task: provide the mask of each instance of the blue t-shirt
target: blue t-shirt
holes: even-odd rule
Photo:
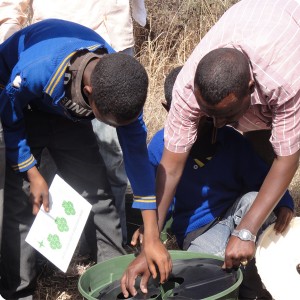
[[[258,156],[243,136],[231,127],[226,126],[218,130],[216,146],[208,150],[210,141],[204,139],[201,144],[195,143],[188,158],[180,181],[176,190],[172,228],[173,232],[176,236],[179,245],[182,245],[183,239],[188,233],[197,229],[209,223],[224,213],[228,208],[232,206],[239,196],[251,191],[258,191],[266,176],[269,170],[267,166]],[[160,130],[153,138],[148,146],[148,153],[151,164],[155,171],[161,159],[164,145],[164,131]],[[287,206],[293,210],[294,206],[293,201],[289,193],[287,191],[277,206]]]

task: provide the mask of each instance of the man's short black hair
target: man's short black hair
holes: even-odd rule
[[[147,98],[148,80],[147,72],[141,64],[132,56],[120,53],[112,53],[114,54],[105,55],[100,59],[91,75],[92,95],[93,100],[96,106],[101,112],[104,115],[111,114],[115,117],[117,121],[127,121],[135,118],[141,112]]]
[[[166,109],[170,109],[172,100],[172,93],[175,82],[178,75],[182,68],[182,66],[178,66],[170,71],[170,72],[167,76],[164,83],[164,91],[166,103]]]
[[[208,104],[214,105],[218,103],[231,93],[233,93],[239,98],[246,96],[249,89],[250,74],[249,63],[246,55],[236,49],[228,48],[220,48],[211,51],[201,59],[197,67],[195,75],[194,84],[198,87],[202,97]]]

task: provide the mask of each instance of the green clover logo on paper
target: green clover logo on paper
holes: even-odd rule
[[[62,232],[66,232],[70,230],[69,229],[66,219],[63,217],[59,218],[61,217],[57,217],[55,220],[56,225],[57,223],[58,230]]]
[[[75,215],[76,211],[75,210],[72,202],[70,201],[63,201],[62,207],[63,206],[65,210],[65,213],[68,215]]]
[[[58,235],[54,234],[55,235],[49,234],[47,239],[49,242],[51,248],[55,250],[56,249],[61,249],[62,247],[60,240]]]

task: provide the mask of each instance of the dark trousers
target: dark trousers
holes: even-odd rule
[[[105,166],[99,152],[95,136],[93,132],[91,122],[74,122],[62,117],[37,111],[26,111],[25,117],[29,143],[33,155],[39,162],[43,148],[48,149],[58,168],[58,174],[80,194],[92,204],[92,210],[85,228],[85,236],[94,259],[98,262],[120,255],[125,254],[122,244],[122,237],[119,217],[115,206],[115,202],[107,179]],[[3,259],[1,266],[1,293],[3,297],[10,299],[19,299],[33,294],[35,287],[36,269],[35,250],[24,241],[35,217],[32,214],[32,206],[29,202],[29,183],[22,174],[13,172],[11,168],[7,167],[6,174],[4,205],[2,254]]]

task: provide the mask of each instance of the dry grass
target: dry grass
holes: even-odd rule
[[[78,261],[78,256],[75,254],[66,273],[64,273],[58,269],[51,263],[42,257],[39,257],[40,269],[40,273],[38,279],[37,286],[37,290],[35,294],[34,299],[39,300],[70,300],[68,299],[76,300],[80,300],[84,299],[81,295],[78,290],[78,280],[81,275],[90,267],[95,263],[86,260],[84,261]]]
[[[145,66],[150,78],[149,95],[145,107],[145,121],[149,130],[148,135],[149,140],[157,130],[163,127],[163,124],[166,117],[166,113],[160,104],[164,99],[163,85],[165,78],[171,69],[178,66],[183,65],[195,47],[205,34],[225,11],[230,6],[237,1],[206,0],[164,1],[155,0],[146,2],[148,9],[148,22],[146,28],[136,27],[135,32],[137,44],[137,55],[142,64]]]
[[[166,114],[160,103],[164,100],[163,86],[164,80],[169,71],[176,66],[183,65],[195,47],[203,36],[226,10],[230,6],[239,1],[229,0],[172,0],[166,1],[152,0],[154,1],[146,0],[148,12],[148,22],[146,28],[135,26],[136,45],[137,57],[145,67],[150,78],[149,95],[144,111],[145,119],[148,129],[148,141],[156,131],[163,127]],[[79,265],[73,263],[72,267],[77,275],[71,276],[65,275],[59,272],[50,263],[46,263],[38,280],[38,287],[35,298],[41,300],[68,300],[66,299],[78,300],[84,298],[79,294],[77,286],[79,276],[90,265]],[[295,199],[297,215],[300,213],[299,206],[299,171],[298,171],[291,185],[291,193]],[[172,235],[165,244],[169,248],[176,248],[176,243]]]
[[[299,182],[300,174],[300,169],[299,167],[289,187],[289,190],[294,200],[295,204],[295,211],[297,216],[300,216],[300,180]]]

